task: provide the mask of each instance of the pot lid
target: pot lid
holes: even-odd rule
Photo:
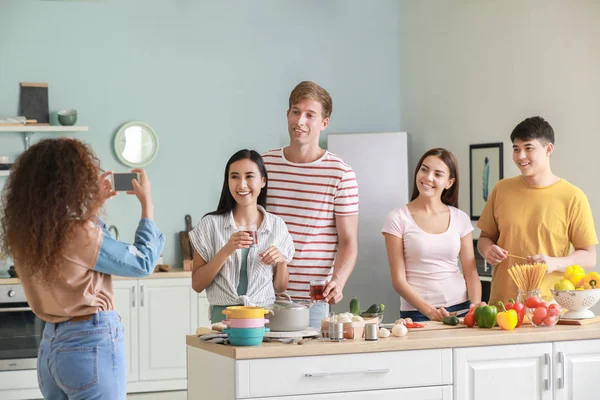
[[[294,303],[291,299],[289,295],[285,293],[281,294],[277,294],[276,299],[274,303],[270,308],[283,310],[288,309],[303,309],[310,308],[306,304],[298,303]]]

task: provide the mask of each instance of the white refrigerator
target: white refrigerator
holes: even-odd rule
[[[328,135],[328,150],[339,156],[352,167],[356,174],[359,187],[359,203],[358,254],[355,268],[344,290],[344,298],[340,304],[333,307],[334,312],[345,312],[349,310],[349,302],[354,296],[360,300],[362,311],[374,303],[382,303],[386,305],[384,322],[392,322],[399,318],[400,298],[392,286],[384,240],[381,230],[386,216],[392,209],[406,204],[409,200],[409,190],[412,190],[412,171],[408,172],[410,136],[405,132],[395,133],[333,133]]]

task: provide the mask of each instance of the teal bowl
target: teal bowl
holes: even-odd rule
[[[74,126],[77,121],[77,111],[73,109],[69,109],[65,110],[62,110],[57,113],[58,120],[61,125],[64,126]]]
[[[260,345],[266,332],[269,332],[269,328],[262,327],[260,328],[227,328],[222,331],[228,335],[230,344],[237,346],[253,346]]]

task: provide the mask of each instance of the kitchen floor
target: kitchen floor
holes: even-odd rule
[[[173,391],[169,392],[163,392],[143,393],[139,393],[131,394],[127,395],[127,399],[138,400],[187,400],[187,391]]]

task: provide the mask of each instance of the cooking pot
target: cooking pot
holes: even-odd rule
[[[309,326],[310,320],[309,312],[312,305],[312,302],[293,302],[288,294],[283,293],[281,294],[277,294],[274,304],[266,306],[264,308],[272,311],[273,315],[269,317],[269,323],[265,325],[273,332],[292,332],[305,330]]]

